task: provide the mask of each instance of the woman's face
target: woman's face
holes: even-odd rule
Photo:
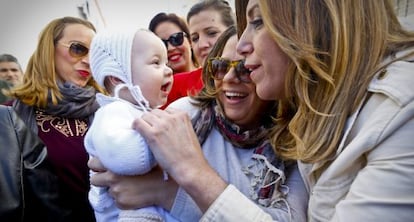
[[[216,89],[219,89],[218,99],[222,105],[225,116],[233,122],[245,129],[252,129],[258,127],[261,123],[260,119],[264,114],[266,109],[268,109],[270,105],[270,101],[264,101],[259,98],[256,93],[256,88],[253,82],[246,83],[239,80],[235,74],[235,68],[231,68],[225,75],[222,80],[214,80]],[[240,60],[244,58],[236,52],[237,37],[233,36],[227,41],[221,57],[233,61]]]
[[[191,54],[191,46],[188,37],[184,37],[184,40],[182,44],[178,46],[174,46],[170,43],[168,43],[167,50],[169,63],[168,64],[174,73],[186,72],[191,71],[192,67],[193,67],[192,63]],[[168,40],[170,37],[172,35],[183,31],[175,24],[171,22],[167,21],[165,22],[159,23],[154,32],[157,36],[164,40]]]
[[[92,39],[95,34],[94,30],[91,29],[81,24],[68,24],[64,29],[62,34],[63,34],[61,39],[59,39],[55,46],[55,63],[56,71],[60,80],[64,82],[70,82],[81,87],[86,86],[91,77],[91,72],[90,70],[88,52],[86,55],[79,57],[75,57],[73,53],[70,53],[70,46],[74,44],[89,49],[90,45]]]
[[[283,52],[272,38],[264,25],[258,3],[258,0],[250,0],[247,6],[246,13],[247,25],[241,37],[237,46],[237,51],[246,58],[246,67],[252,71],[250,77],[256,85],[256,90],[259,97],[266,100],[275,100],[285,98],[285,77],[289,61],[288,56]]]
[[[225,31],[227,28],[223,23],[219,12],[210,9],[202,11],[197,14],[193,15],[189,20],[189,27],[193,50],[198,61],[201,65],[204,64],[206,58],[212,47],[213,47],[221,33]]]

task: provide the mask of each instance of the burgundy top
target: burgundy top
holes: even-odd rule
[[[88,155],[84,147],[84,136],[88,128],[88,119],[71,119],[53,116],[40,111],[36,111],[36,119],[38,127],[38,135],[47,146],[48,156],[58,176],[59,180],[60,192],[63,198],[64,205],[68,208],[72,210],[70,221],[95,221],[93,211],[88,201],[89,181],[89,168],[87,167]]]

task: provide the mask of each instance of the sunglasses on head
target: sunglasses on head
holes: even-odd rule
[[[232,67],[234,67],[235,74],[238,79],[242,82],[248,83],[252,82],[251,78],[250,77],[250,70],[246,69],[244,64],[245,60],[240,60],[232,61],[227,59],[221,58],[213,58],[209,60],[208,61],[208,69],[210,72],[212,77],[217,80],[222,80]]]
[[[167,40],[163,39],[160,39],[163,41],[167,48],[168,48],[168,43],[169,43],[173,46],[179,46],[183,44],[184,38],[186,35],[186,33],[184,32],[179,32],[171,35],[170,36]]]
[[[80,43],[76,42],[71,43],[70,45],[63,43],[60,42],[58,43],[67,48],[68,48],[69,52],[70,55],[75,58],[80,58],[84,57],[88,54],[89,50],[87,47]]]

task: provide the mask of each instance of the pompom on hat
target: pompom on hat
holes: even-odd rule
[[[91,69],[93,77],[100,86],[104,87],[104,80],[106,76],[115,76],[127,84],[132,84],[131,73],[131,59],[132,45],[135,34],[135,32],[120,31],[106,30],[102,30],[96,34],[92,40],[89,56]]]

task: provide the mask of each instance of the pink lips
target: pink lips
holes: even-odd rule
[[[78,72],[82,77],[86,77],[85,78],[90,76],[90,72],[86,71],[80,70]]]
[[[253,76],[257,73],[254,71],[260,67],[260,65],[254,65],[245,63],[245,68],[249,69],[250,71],[250,78],[254,79],[252,78],[254,78]]]

